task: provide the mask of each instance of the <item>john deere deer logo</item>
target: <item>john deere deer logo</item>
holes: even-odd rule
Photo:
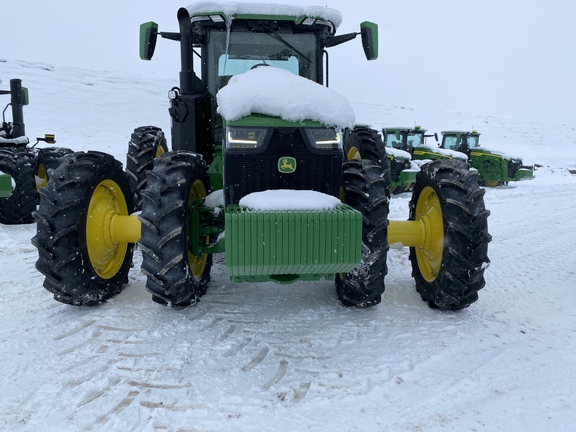
[[[278,161],[278,168],[279,172],[286,174],[293,173],[296,171],[296,166],[297,164],[295,158],[291,157],[281,157]]]

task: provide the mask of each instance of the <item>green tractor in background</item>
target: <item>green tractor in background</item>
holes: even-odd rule
[[[479,141],[480,134],[474,130],[470,132],[466,131],[448,131],[442,132],[442,142],[440,148],[451,150],[467,154],[470,166],[478,171],[480,184],[492,187],[506,184],[510,181],[519,181],[533,178],[534,172],[534,167],[524,166],[520,158],[509,156],[495,150],[485,148],[480,146]]]
[[[426,130],[422,129],[417,125],[413,128],[403,127],[387,127],[382,129],[382,134],[384,143],[391,162],[391,170],[395,171],[393,177],[397,178],[399,183],[405,187],[399,186],[399,192],[410,190],[414,182],[416,174],[419,170],[421,164],[413,157],[414,149],[425,145],[425,138],[433,135],[425,135]]]
[[[432,307],[448,310],[463,309],[478,299],[488,261],[488,215],[476,174],[469,172],[465,163],[443,160],[428,164],[417,174],[407,220],[389,221],[389,187],[384,145],[370,134],[362,132],[363,139],[343,138],[343,130],[355,122],[347,116],[347,101],[328,88],[327,49],[361,36],[367,60],[377,58],[377,24],[363,22],[360,33],[336,35],[341,15],[330,8],[239,4],[198,3],[178,10],[179,32],[160,32],[153,21],[141,25],[141,58],[151,60],[158,36],[180,42],[181,54],[180,84],[169,92],[172,150],[164,152],[164,134],[156,127],[137,129],[132,139],[149,151],[131,152],[135,166],[146,166],[146,181],[132,180],[112,156],[98,152],[81,152],[61,158],[42,194],[37,216],[37,232],[33,240],[39,255],[36,267],[45,277],[44,286],[59,301],[74,305],[95,305],[118,293],[127,281],[135,243],[143,253],[142,269],[153,301],[179,309],[198,302],[208,288],[213,254],[225,253],[226,270],[233,283],[271,281],[282,284],[323,279],[334,279],[337,296],[345,306],[368,307],[379,303],[384,289],[389,244],[408,246],[418,293]],[[337,203],[320,208],[302,208],[297,200],[294,207],[263,209],[251,201],[258,194],[269,192],[276,195],[312,193]],[[136,196],[142,196],[140,215],[132,215]],[[193,56],[201,57],[195,66]]]
[[[51,144],[55,143],[54,135],[48,133],[42,138],[38,138],[33,146],[28,146],[29,140],[26,136],[23,115],[23,107],[29,104],[28,88],[22,87],[20,79],[10,79],[10,90],[0,90],[0,95],[10,95],[10,101],[3,110],[0,131],[0,224],[19,224],[32,223],[34,219],[32,214],[36,209],[39,197],[37,190],[46,185],[48,180],[47,169],[57,166],[57,159],[63,155],[72,153],[70,149],[60,148],[53,148],[36,149],[35,146],[41,141]],[[5,113],[10,105],[12,109],[12,122],[6,121]]]
[[[367,126],[357,126],[353,129],[346,129],[344,133],[344,149],[347,160],[353,159],[368,158],[378,163],[387,177],[389,184],[389,188],[391,193],[396,195],[410,190],[416,179],[416,174],[418,170],[412,167],[411,162],[410,155],[405,152],[385,147],[379,132]],[[364,149],[361,156],[359,149]]]

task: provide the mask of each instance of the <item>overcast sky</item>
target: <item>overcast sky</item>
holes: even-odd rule
[[[342,13],[343,21],[338,33],[358,31],[360,22],[367,20],[377,22],[380,32],[380,58],[369,63],[364,59],[360,39],[330,49],[331,87],[352,99],[419,107],[437,107],[443,110],[465,111],[490,115],[576,124],[574,105],[576,98],[576,2],[568,0],[383,0],[277,1],[269,2],[305,5],[318,4],[338,9]],[[176,11],[191,2],[170,0],[101,0],[97,2],[62,0],[2,0],[2,23],[0,27],[0,58],[42,62],[57,66],[67,66],[177,78],[179,69],[178,43],[160,39],[152,62],[140,61],[138,55],[138,33],[140,23],[152,20],[157,22],[161,31],[178,31]],[[0,76],[5,82],[12,77],[3,77],[0,62]]]

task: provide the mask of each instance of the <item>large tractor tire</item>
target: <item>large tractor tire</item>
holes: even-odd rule
[[[34,156],[28,151],[24,149],[0,149],[0,172],[10,176],[12,184],[12,192],[9,196],[0,198],[0,223],[8,225],[21,224],[28,224],[34,221],[32,214],[36,209],[37,199],[35,176],[35,163]]]
[[[369,160],[380,166],[383,171],[387,174],[389,169],[386,149],[381,137],[377,131],[373,129],[365,127],[358,127],[347,132],[343,145],[346,160],[357,160],[364,159]]]
[[[424,165],[418,174],[410,205],[410,220],[421,220],[426,230],[426,244],[421,247],[410,247],[410,257],[417,290],[430,307],[446,310],[459,310],[467,307],[478,299],[478,291],[485,286],[484,272],[490,262],[487,256],[488,247],[491,237],[488,232],[487,218],[490,212],[486,210],[483,198],[485,190],[478,186],[477,173],[469,171],[466,162],[454,160],[438,160]]]
[[[58,166],[60,158],[74,153],[71,149],[60,147],[48,147],[39,150],[36,159],[36,188],[39,189],[45,187],[48,181],[48,170],[54,169]]]
[[[380,303],[382,294],[385,289],[384,278],[387,273],[387,253],[389,248],[387,240],[389,201],[388,181],[383,177],[381,167],[368,160],[352,160],[344,163],[343,170],[343,201],[363,214],[362,233],[362,260],[358,267],[351,272],[344,274],[337,274],[335,278],[337,294],[341,302],[346,306],[367,307]]]
[[[147,181],[146,172],[153,168],[153,161],[168,151],[166,139],[161,129],[153,126],[146,126],[135,129],[131,136],[128,149],[127,156],[126,171],[129,177],[129,184],[133,194],[134,205],[136,210],[141,210],[142,204],[142,200],[141,191],[145,188]]]
[[[46,186],[39,190],[41,197],[39,209],[35,214],[37,222],[37,233],[31,242],[38,248],[39,256],[35,267],[45,276],[44,287],[53,294],[56,300],[71,305],[95,305],[120,292],[123,285],[128,282],[128,273],[132,262],[133,244],[115,241],[110,235],[110,229],[116,216],[128,216],[133,212],[132,196],[122,164],[109,155],[97,152],[74,153],[61,159],[58,168],[49,171],[50,180]]]
[[[142,270],[147,276],[146,288],[152,293],[153,300],[164,305],[170,303],[173,308],[180,309],[196,303],[206,291],[210,278],[212,254],[205,254],[198,257],[194,255],[190,246],[190,240],[194,229],[192,220],[194,207],[199,204],[199,200],[207,196],[209,189],[209,178],[206,164],[201,156],[187,151],[167,152],[155,161],[153,169],[148,172],[148,183],[143,193],[143,203],[140,218],[142,225],[142,236],[139,244],[143,254]],[[200,241],[209,242],[208,236]]]

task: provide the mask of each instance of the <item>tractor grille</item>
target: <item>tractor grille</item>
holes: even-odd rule
[[[341,150],[318,150],[310,148],[306,143],[301,129],[289,128],[275,128],[263,150],[256,152],[225,152],[225,165],[224,169],[226,205],[237,204],[241,198],[253,192],[282,189],[307,190],[312,190],[338,197],[341,183],[342,155]],[[293,157],[296,161],[296,171],[288,174],[282,173],[278,170],[278,160],[283,157]]]

